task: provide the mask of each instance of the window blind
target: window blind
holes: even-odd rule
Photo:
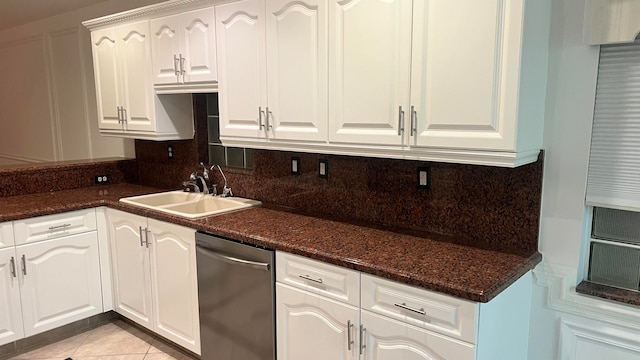
[[[602,46],[597,83],[590,156],[587,182],[586,203],[590,205],[640,211],[640,40],[633,43]]]

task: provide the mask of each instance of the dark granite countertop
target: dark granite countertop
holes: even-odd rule
[[[540,262],[543,257],[537,252],[525,257],[488,249],[482,249],[439,240],[435,237],[410,235],[388,230],[298,214],[265,205],[240,211],[197,219],[187,219],[118,202],[119,198],[163,191],[149,187],[123,183],[118,185],[97,186],[68,190],[0,198],[0,222],[8,221],[99,206],[105,206],[174,223],[240,241],[300,255],[408,284],[474,301],[487,302]]]
[[[582,294],[587,295],[631,305],[640,306],[640,292],[636,291],[628,290],[605,285],[594,283],[587,281],[583,281],[577,285],[576,292]]]

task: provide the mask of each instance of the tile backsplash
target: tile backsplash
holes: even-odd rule
[[[348,221],[364,222],[441,235],[476,246],[527,255],[537,250],[543,164],[542,157],[535,163],[513,169],[493,167],[345,156],[254,150],[254,169],[225,168],[225,173],[236,196],[258,199],[264,203],[288,208],[294,211]],[[140,183],[168,189],[178,188],[200,161],[208,163],[206,126],[207,120],[206,96],[194,95],[196,135],[194,140],[166,142],[136,140],[136,157],[138,161]],[[417,167],[430,166],[431,174],[431,189],[417,189]],[[329,176],[326,180],[317,176],[318,159],[327,159],[329,166]],[[292,175],[290,165],[292,155],[300,158],[301,175]],[[166,148],[169,143],[174,147],[175,157],[169,161]],[[213,178],[221,185],[218,173]]]

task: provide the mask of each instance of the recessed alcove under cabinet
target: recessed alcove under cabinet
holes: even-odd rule
[[[488,303],[479,303],[410,286],[356,271],[291,254],[276,252],[276,302],[277,360],[324,360],[329,359],[374,360],[425,359],[462,360],[502,360],[525,359],[528,351],[529,311],[532,287],[531,273],[526,274]]]

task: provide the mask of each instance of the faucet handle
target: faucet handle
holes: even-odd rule
[[[200,162],[200,166],[202,166],[203,170],[203,175],[204,179],[209,180],[209,171],[206,166],[205,166],[203,162]]]

